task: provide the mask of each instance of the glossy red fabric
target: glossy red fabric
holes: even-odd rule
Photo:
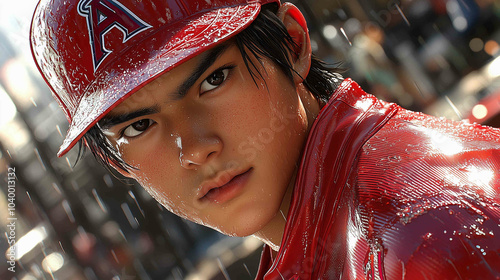
[[[500,130],[462,122],[454,122],[408,111],[394,104],[385,103],[362,91],[356,83],[347,79],[341,85],[321,112],[311,130],[297,178],[291,207],[289,211],[282,245],[273,262],[270,248],[265,246],[257,279],[500,279]]]

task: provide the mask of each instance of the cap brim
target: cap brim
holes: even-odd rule
[[[260,11],[260,4],[252,3],[241,6],[227,7],[207,12],[202,15],[168,26],[168,30],[160,30],[128,51],[124,55],[130,59],[122,58],[111,62],[103,67],[96,80],[86,91],[74,115],[65,139],[57,155],[60,157],[67,153],[80,139],[84,134],[104,116],[129,96],[136,92],[148,83],[177,65],[230,38],[245,28],[256,18]]]

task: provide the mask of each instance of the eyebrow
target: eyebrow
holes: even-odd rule
[[[226,42],[208,51],[202,55],[201,60],[193,72],[181,84],[174,93],[175,99],[182,99],[187,93],[187,92],[208,68],[212,66],[217,59],[219,57],[226,51],[229,46]],[[105,115],[98,123],[102,130],[106,130],[112,127],[139,117],[157,113],[160,112],[160,105],[154,105],[154,106],[143,108],[126,113],[115,115]]]
[[[209,67],[213,65],[216,60],[226,51],[229,46],[229,43],[224,43],[210,50],[204,54],[199,64],[196,68],[188,77],[177,89],[175,95],[177,98],[181,98],[185,96],[187,92],[201,76]]]

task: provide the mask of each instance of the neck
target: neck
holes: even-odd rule
[[[281,244],[285,226],[286,222],[286,218],[289,210],[296,177],[296,171],[290,182],[282,202],[278,211],[271,221],[263,228],[259,231],[252,235],[257,238],[263,242],[271,248],[276,253],[279,249]]]
[[[259,239],[270,247],[274,251],[273,254],[275,256],[281,245],[287,217],[291,202],[292,194],[294,189],[298,168],[298,164],[290,181],[280,206],[279,210],[270,222],[264,227],[260,231],[256,232],[253,236]],[[298,91],[301,103],[303,104],[307,119],[307,131],[306,135],[308,135],[312,125],[318,114],[322,106],[314,96],[307,90],[303,84],[298,85]],[[306,139],[304,139],[304,144],[305,146]],[[302,153],[299,158],[300,160],[302,157]]]

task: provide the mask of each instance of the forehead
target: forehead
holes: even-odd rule
[[[159,99],[173,101],[181,99],[187,90],[195,84],[195,82],[201,78],[206,78],[202,75],[207,75],[208,70],[215,70],[219,64],[218,61],[234,61],[241,58],[241,54],[235,44],[231,42],[227,42],[212,48],[197,55],[183,63],[176,66],[167,72],[160,75],[150,82],[146,84],[136,92],[130,96],[112,110],[108,115],[112,115],[125,112],[153,104],[159,104]]]

